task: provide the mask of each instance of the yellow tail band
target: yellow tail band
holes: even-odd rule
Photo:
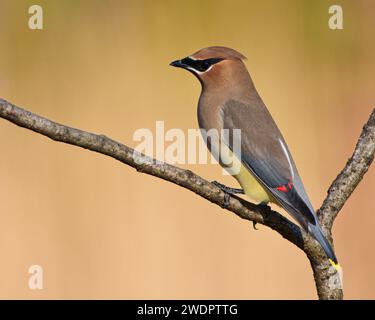
[[[333,267],[338,271],[341,271],[342,270],[340,265],[338,263],[334,263],[333,260],[329,259],[328,259],[332,266]]]
[[[341,271],[342,269],[340,265],[340,264],[337,263],[337,265],[333,260],[329,259],[329,261],[334,268],[338,271]]]
[[[334,267],[337,272],[338,276],[339,276],[340,280],[341,289],[343,289],[343,270],[341,266],[337,263],[337,265],[334,261],[333,262],[330,258],[329,261],[333,267]]]

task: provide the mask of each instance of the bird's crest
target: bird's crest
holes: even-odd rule
[[[247,58],[243,55],[237,51],[233,49],[221,46],[213,46],[205,48],[204,48],[196,52],[192,55],[190,57],[192,58],[201,60],[211,58],[217,58],[235,60],[233,59],[242,60],[246,60]]]

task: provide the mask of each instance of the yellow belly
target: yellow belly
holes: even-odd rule
[[[259,203],[263,203],[265,204],[269,202],[274,202],[272,196],[270,196],[268,192],[248,170],[242,165],[241,166],[239,174],[234,176],[238,181],[242,187],[246,195],[255,201]]]
[[[243,189],[246,195],[253,200],[258,203],[265,203],[271,202],[278,203],[272,196],[258,181],[246,168],[238,158],[225,145],[221,145],[222,149],[220,155],[220,163],[225,169],[229,174],[236,178],[239,183]],[[224,163],[230,164],[230,166],[222,164]]]

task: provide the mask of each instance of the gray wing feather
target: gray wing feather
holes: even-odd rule
[[[254,101],[246,104],[235,100],[230,100],[222,107],[223,125],[223,129],[241,129],[241,154],[235,154],[241,161],[253,174],[271,193],[286,210],[296,218],[299,223],[306,227],[306,222],[315,223],[316,219],[315,214],[290,153],[281,133],[261,100]],[[283,192],[275,189],[280,186],[286,185],[290,182],[293,182],[293,189],[287,192]],[[233,151],[233,135],[229,135],[229,141],[224,141]]]

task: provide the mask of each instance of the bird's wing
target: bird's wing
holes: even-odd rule
[[[222,106],[222,111],[223,129],[229,129],[228,140],[223,142],[233,151],[243,164],[276,199],[280,204],[306,228],[307,222],[315,224],[316,220],[314,211],[306,193],[288,148],[280,132],[267,109],[261,101],[255,99],[247,103],[231,100],[226,103]],[[241,129],[241,148],[233,148],[234,144],[233,139],[236,139],[235,135],[231,134],[232,129]]]

